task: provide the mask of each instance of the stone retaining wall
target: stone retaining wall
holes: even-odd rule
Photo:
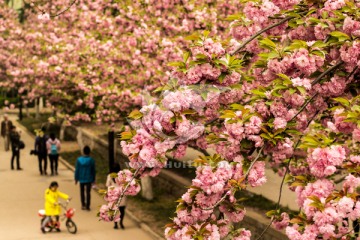
[[[179,197],[186,191],[186,186],[191,186],[191,180],[175,175],[168,170],[164,169],[158,176],[152,179],[153,187],[162,189],[169,193]],[[75,127],[70,128],[65,130],[66,133],[73,135],[77,132],[77,136],[76,138],[81,149],[83,146],[88,145],[100,153],[104,156],[108,156],[107,146],[107,142],[92,135],[91,132],[81,128],[71,129]],[[241,223],[241,226],[247,229],[251,230],[252,234],[253,234],[252,239],[257,239],[257,238],[267,226],[266,220],[264,221],[265,218],[261,215],[251,211],[247,211],[247,215]],[[273,229],[269,228],[266,232],[262,238],[262,240],[282,240],[287,238],[284,234]],[[115,144],[115,161],[119,162],[122,168],[125,168],[128,161],[127,157],[123,155],[119,148],[119,144]]]

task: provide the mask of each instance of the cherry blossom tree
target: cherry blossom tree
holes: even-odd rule
[[[356,189],[360,186],[359,166],[360,118],[359,98],[360,28],[360,3],[355,0],[254,0],[242,0],[237,14],[229,15],[231,38],[225,39],[216,32],[207,31],[190,36],[191,41],[181,60],[168,63],[174,68],[167,83],[155,89],[162,92],[160,98],[129,115],[133,120],[130,127],[122,135],[122,150],[129,158],[131,168],[119,172],[115,177],[122,190],[109,188],[105,196],[108,203],[100,208],[100,219],[107,221],[118,218],[117,206],[123,195],[135,195],[140,191],[139,178],[146,176],[156,176],[166,164],[169,153],[179,157],[184,155],[187,147],[194,146],[203,150],[205,155],[193,160],[197,169],[192,184],[181,198],[172,224],[167,225],[165,232],[166,239],[250,239],[251,232],[243,228],[235,229],[233,223],[241,222],[247,212],[237,194],[249,187],[257,187],[266,182],[265,165],[269,165],[283,177],[279,197],[284,184],[297,193],[298,214],[290,214],[278,207],[267,214],[276,229],[285,229],[288,239],[355,239],[353,228],[359,226],[356,220],[360,218],[360,203]],[[207,149],[215,150],[215,154],[206,154]]]
[[[0,80],[1,78],[0,86],[4,88],[10,88],[17,87],[22,81],[21,75],[17,68],[17,66],[21,65],[23,59],[21,55],[24,44],[23,37],[23,31],[21,26],[18,20],[18,15],[16,11],[10,8],[6,5],[5,1],[0,1]]]
[[[121,120],[130,109],[136,106],[140,107],[142,102],[141,92],[152,90],[169,80],[170,69],[167,65],[168,61],[180,60],[185,46],[184,36],[198,30],[211,29],[222,34],[230,23],[224,19],[227,15],[236,12],[236,1],[199,1],[195,2],[191,1],[121,1],[112,3],[107,1],[78,1],[76,5],[50,20],[51,12],[56,13],[59,8],[70,4],[62,0],[54,1],[50,5],[37,6],[30,10],[43,9],[34,14],[28,13],[24,28],[29,30],[26,35],[27,43],[26,47],[29,58],[21,71],[29,81],[27,85],[28,97],[32,99],[42,96],[46,96],[48,103],[63,113],[69,121],[83,121],[112,122]]]

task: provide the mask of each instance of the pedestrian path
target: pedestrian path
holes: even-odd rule
[[[20,152],[20,164],[23,169],[22,171],[10,169],[10,165],[11,151],[5,153],[3,138],[0,139],[0,211],[1,215],[0,222],[0,239],[13,240],[39,240],[43,239],[80,240],[91,240],[114,239],[133,240],[131,239],[144,240],[152,240],[149,234],[138,227],[137,224],[125,216],[124,223],[126,230],[113,229],[113,223],[107,223],[99,220],[96,215],[100,205],[104,203],[103,199],[93,191],[91,197],[91,211],[82,211],[81,208],[79,186],[74,184],[73,172],[67,168],[61,163],[59,163],[59,176],[41,176],[38,169],[38,161],[36,156],[29,154],[34,145],[34,140],[32,136],[27,133],[25,129],[20,126],[16,123],[16,117],[10,115],[11,121],[17,125],[17,130],[22,130],[21,139],[25,142],[26,148]],[[68,207],[74,207],[76,210],[73,220],[78,225],[78,231],[75,235],[68,233],[63,223],[60,233],[54,232],[43,234],[40,230],[40,218],[37,214],[39,209],[43,209],[44,201],[43,195],[45,190],[49,185],[51,181],[57,181],[59,184],[59,190],[68,194],[73,198]]]

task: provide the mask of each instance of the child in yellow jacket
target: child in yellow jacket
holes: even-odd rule
[[[59,186],[57,182],[53,181],[50,185],[48,189],[45,190],[45,196],[44,194],[45,202],[45,213],[46,217],[42,223],[41,230],[44,234],[45,232],[45,228],[46,224],[50,221],[53,216],[55,216],[57,223],[59,220],[59,216],[61,212],[61,209],[59,204],[58,203],[58,197],[62,198],[66,200],[70,200],[70,198],[68,195],[57,190]],[[59,225],[56,231],[60,231]]]

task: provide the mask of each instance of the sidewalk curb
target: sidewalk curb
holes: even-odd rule
[[[134,215],[131,211],[127,210],[126,209],[126,213],[132,221],[134,221],[136,225],[151,236],[154,240],[165,239],[163,236],[161,236],[153,231],[147,224],[143,222]],[[75,171],[75,167],[70,164],[64,159],[60,156],[59,155],[59,159],[62,164],[68,169],[74,172]],[[17,126],[18,125],[21,129],[23,131],[24,131],[35,139],[36,136],[31,132],[24,126],[20,123],[18,119],[15,120]],[[93,190],[97,193],[95,194],[99,194],[97,188],[91,190]]]

